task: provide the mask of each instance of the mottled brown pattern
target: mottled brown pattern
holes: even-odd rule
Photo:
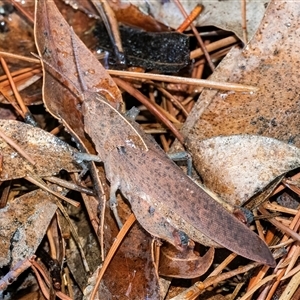
[[[185,174],[178,166],[169,159],[163,151],[152,139],[143,134],[136,123],[130,123],[100,97],[95,95],[84,102],[83,109],[85,129],[94,142],[98,153],[104,163],[106,175],[112,186],[117,186],[130,203],[138,221],[148,232],[169,242],[178,248],[182,248],[174,238],[174,232],[183,231],[192,239],[201,243],[209,244],[208,238],[221,245],[249,259],[267,264],[274,265],[274,260],[268,248],[260,238],[219,205]],[[130,138],[138,133],[141,137],[136,136],[138,143]],[[118,150],[122,147],[122,151]]]

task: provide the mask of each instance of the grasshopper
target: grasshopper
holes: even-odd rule
[[[142,227],[152,235],[167,241],[172,244],[178,249],[183,249],[188,243],[188,238],[201,243],[206,240],[211,239],[215,242],[215,246],[222,246],[234,252],[251,260],[274,266],[275,262],[273,257],[267,246],[259,237],[227,211],[210,196],[206,193],[172,161],[152,138],[144,133],[137,123],[126,118],[108,103],[104,97],[98,94],[91,94],[83,102],[82,110],[84,118],[84,129],[94,142],[98,155],[104,164],[106,175],[111,187],[110,198],[112,206],[116,206],[116,191],[120,191],[130,203],[132,210]]]

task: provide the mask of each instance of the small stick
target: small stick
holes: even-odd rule
[[[246,7],[247,3],[246,0],[241,0],[241,10],[242,20],[242,24],[243,36],[244,42],[246,45],[248,41],[247,32],[247,26],[246,11]]]
[[[182,104],[169,92],[164,88],[159,85],[160,84],[152,83],[153,84],[154,84],[159,91],[171,101],[174,105],[175,106],[182,111],[183,114],[186,118],[188,115],[188,113]]]
[[[17,114],[23,118],[24,120],[25,116],[24,114],[17,104],[12,98],[11,100],[11,97],[2,90],[0,90],[0,92],[2,95],[3,99],[6,99],[8,103],[10,103],[14,109],[15,109],[16,113]]]
[[[37,59],[21,55],[14,54],[6,52],[0,51],[0,56],[12,58],[21,60],[25,61],[39,64],[41,63],[39,59]]]
[[[85,193],[89,195],[94,195],[94,192],[91,190],[82,186],[80,186],[72,182],[68,181],[52,176],[46,176],[48,177],[44,177],[43,179],[52,183],[54,183],[63,187],[68,188],[66,189],[77,191],[81,193]]]
[[[21,274],[30,267],[32,266],[31,259],[34,259],[35,256],[32,256],[32,257],[28,259],[28,258],[25,259],[16,263],[16,264],[5,276],[0,279],[0,291],[2,291],[4,290],[16,280],[20,275]]]
[[[283,270],[277,271],[278,276],[276,282],[271,285],[273,286],[268,285],[266,286],[257,299],[260,300],[264,299],[268,299],[270,300],[271,298],[278,286],[282,277],[284,276],[285,270],[284,268]],[[289,226],[289,229],[293,230],[298,231],[298,227],[297,224],[299,224],[300,216],[300,210],[299,210]],[[282,238],[281,242],[283,243],[287,241],[288,239],[287,235],[286,235]],[[290,251],[286,257],[286,259],[289,259],[291,255],[290,253]],[[281,260],[278,265],[280,265],[283,260]],[[268,293],[268,297],[267,295]]]
[[[256,219],[255,222],[258,233],[260,238],[264,241],[265,241],[265,237],[263,233],[263,228],[259,220]],[[257,211],[257,209],[253,209],[253,213],[254,217],[257,217],[258,216]]]
[[[181,83],[203,87],[209,88],[213,88],[223,90],[229,90],[245,92],[258,92],[259,88],[252,86],[235,83],[221,82],[217,82],[209,80],[203,80],[194,78],[190,78],[175,76],[171,76],[158,74],[133,72],[116,70],[107,70],[110,75],[123,76],[131,78],[133,77],[138,79],[153,80],[168,82],[173,83]],[[211,51],[215,50],[215,47],[219,48],[220,43],[226,40],[231,44],[239,40],[235,37],[229,37],[214,43],[209,44],[207,47]],[[41,63],[41,60],[36,59],[27,58],[36,63]],[[18,56],[19,59],[23,58],[25,59],[27,57]],[[191,57],[192,59],[194,55],[192,52]],[[200,54],[195,53],[196,57]]]
[[[296,232],[294,231],[290,228],[282,224],[282,223],[272,219],[269,219],[269,222],[273,224],[274,226],[283,231],[286,235],[290,236],[295,239],[295,240],[300,241],[300,235]],[[259,210],[263,215],[268,215],[268,213],[266,209],[261,206],[260,205]]]
[[[206,48],[202,39],[199,34],[199,33],[193,24],[192,22],[190,25],[195,36],[205,56],[210,67],[212,72],[214,72],[215,68],[214,64],[213,64]],[[188,18],[188,16],[184,8],[180,2],[179,0],[173,0],[185,18]]]
[[[76,207],[79,207],[80,205],[80,203],[71,199],[68,198],[52,190],[45,185],[43,184],[38,180],[29,175],[28,175],[23,178],[25,179],[41,188],[42,189],[50,193],[58,198],[67,202]]]
[[[262,286],[268,282],[276,278],[278,276],[275,274],[271,275],[270,275],[266,277],[260,281],[250,290],[239,299],[241,300],[245,300],[249,297],[253,295],[255,291],[256,291]]]
[[[276,249],[284,247],[289,245],[293,243],[294,241],[294,239],[288,239],[287,241],[280,243],[276,245],[268,247],[271,249]]]
[[[227,300],[234,300],[238,298],[239,297],[237,297],[241,289],[245,284],[245,281],[238,283],[235,288],[233,292],[230,296],[231,297]]]
[[[270,268],[271,267],[264,265],[266,266],[263,266],[257,274],[256,276],[251,278],[249,284],[247,288],[247,291],[249,291],[259,283],[265,276]]]
[[[52,231],[53,222],[53,218],[48,228],[47,229],[46,234],[48,239],[50,252],[50,255],[52,259],[57,259],[57,254],[56,247]],[[56,218],[56,215],[55,216]]]
[[[50,134],[54,135],[58,135],[59,132],[64,128],[62,124],[59,125],[50,131]]]
[[[278,186],[276,190],[275,189],[272,195],[274,195],[280,192],[284,189],[285,189],[285,187],[282,183],[280,186]],[[296,174],[289,179],[296,180],[300,178],[300,177],[300,172]]]
[[[22,146],[20,146],[9,137],[3,133],[1,129],[0,132],[0,137],[9,145],[13,148],[22,156],[26,159],[33,165],[37,164],[36,163],[26,152],[25,150],[20,147]]]
[[[260,264],[261,263],[254,262],[242,267],[239,267],[238,269],[223,273],[218,276],[213,276],[206,279],[205,281],[201,282],[197,282],[192,286],[186,290],[182,293],[170,299],[171,300],[180,300],[184,299],[187,300],[191,300],[195,299],[201,294],[210,286],[216,285],[219,283],[239,274],[243,274],[259,266]]]
[[[288,214],[295,215],[299,212],[298,211],[297,209],[293,209],[282,206],[278,204],[267,202],[264,205],[265,208],[272,211],[285,213]]]
[[[120,65],[126,65],[124,53],[122,45],[121,38],[119,30],[118,22],[115,16],[115,14],[108,3],[107,0],[91,0],[91,1],[97,10],[103,21],[112,43],[117,60]]]
[[[178,27],[176,31],[180,33],[184,32],[197,17],[199,16],[203,9],[203,5],[199,4],[198,3],[194,9],[193,9],[189,15],[179,27]]]
[[[300,265],[298,265],[298,266],[294,268],[284,275],[281,279],[281,281],[287,279],[300,271]]]
[[[207,278],[216,276],[220,274],[237,256],[237,254],[233,253],[232,253],[216,268],[215,268],[213,272],[211,272]]]
[[[300,194],[300,188],[299,188],[296,186],[292,184],[290,184],[286,181],[281,182],[283,183],[283,185],[287,187],[294,192],[299,196]]]
[[[240,40],[235,36],[230,36],[228,37],[227,37],[211,43],[206,46],[206,50],[209,52],[211,52],[220,49],[220,48],[228,46],[238,42]],[[200,49],[196,49],[190,52],[190,58],[191,60],[201,56],[204,55],[203,51]]]
[[[42,274],[44,279],[50,284],[49,278],[48,277],[43,270],[39,264],[35,261],[33,261],[31,267],[34,272],[38,282],[41,290],[46,299],[50,299],[50,295],[49,290],[46,286],[44,281],[42,279],[40,273]],[[63,300],[72,300],[72,298],[71,298],[59,291],[55,291],[57,297]]]
[[[24,114],[25,115],[31,114],[27,107],[24,103],[16,87],[10,72],[7,65],[5,61],[1,56],[0,59],[2,66],[9,81],[14,94],[19,105]]]
[[[29,77],[28,74],[29,73],[31,74],[29,75],[37,74],[41,74],[41,69],[40,67],[36,68],[32,67],[27,67],[29,68],[24,68],[10,73],[13,78],[14,76],[14,81],[16,82],[23,79],[27,79]],[[1,82],[0,87],[3,88],[8,85],[10,84],[8,82],[8,84],[6,83],[7,77],[6,75],[2,75],[1,77],[0,75],[0,81],[4,81],[6,82]]]
[[[80,239],[74,226],[69,216],[64,207],[60,201],[56,200],[55,202],[58,207],[63,215],[67,221],[70,228],[70,230],[77,245],[80,253],[85,270],[88,272],[90,271],[89,268],[84,251],[81,245],[80,240]]]
[[[74,294],[71,280],[70,276],[70,272],[68,268],[69,267],[65,267],[64,269],[64,273],[66,284],[68,289],[68,293],[69,293],[71,299],[74,299]]]

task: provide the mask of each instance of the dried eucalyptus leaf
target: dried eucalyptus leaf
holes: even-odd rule
[[[0,130],[3,132],[15,142],[37,163],[33,165],[22,156],[13,148],[7,144],[4,140],[0,138],[0,152],[3,157],[3,162],[2,171],[0,175],[0,181],[21,178],[33,173],[41,177],[57,174],[60,170],[64,169],[70,172],[74,172],[80,170],[81,168],[73,159],[72,154],[75,149],[53,135],[43,130],[24,123],[13,120],[0,120]]]
[[[202,177],[206,186],[221,196],[224,200],[236,205],[241,205],[256,193],[260,191],[274,179],[283,173],[287,172],[300,166],[300,149],[296,147],[272,138],[253,135],[234,135],[230,136],[221,136],[215,137],[201,141],[193,139],[188,139],[187,143],[187,147],[199,150],[193,153],[193,158],[195,166]]]

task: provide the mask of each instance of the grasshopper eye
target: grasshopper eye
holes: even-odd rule
[[[126,148],[123,146],[118,146],[117,149],[119,154],[123,155],[126,154]]]

